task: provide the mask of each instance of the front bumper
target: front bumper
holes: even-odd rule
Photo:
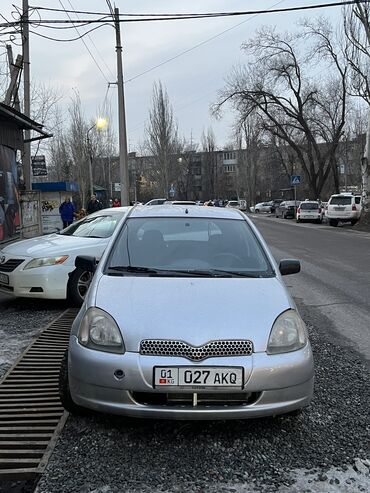
[[[68,280],[68,273],[73,270],[73,266],[55,265],[57,266],[49,266],[32,269],[23,270],[21,266],[17,267],[13,272],[4,272],[7,276],[9,280],[8,284],[0,283],[0,292],[2,292],[17,297],[37,298],[46,299],[66,299],[67,286]]]
[[[69,351],[69,384],[72,398],[76,404],[98,411],[135,417],[192,420],[221,419],[240,419],[282,414],[307,406],[312,398],[314,377],[312,352],[309,344],[301,350],[286,354],[269,356],[265,353],[255,353],[251,356],[239,357],[224,357],[210,358],[198,363],[190,363],[186,358],[143,356],[137,353],[127,352],[123,355],[107,353],[87,349],[79,344],[75,336],[71,336]],[[194,366],[198,367],[207,366],[242,366],[244,370],[244,384],[242,390],[227,390],[228,394],[238,392],[252,393],[257,397],[246,404],[232,403],[197,405],[166,405],[144,404],[135,398],[136,393],[147,393],[151,396],[164,393],[163,389],[154,389],[152,383],[154,366]],[[166,393],[186,393],[191,394],[195,392],[209,393],[226,392],[212,389],[196,390],[189,389],[175,390],[167,389]],[[120,381],[113,375],[117,369],[124,371],[124,377]]]

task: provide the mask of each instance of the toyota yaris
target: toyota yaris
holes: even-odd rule
[[[182,419],[230,419],[267,416],[296,412],[308,405],[312,397],[314,372],[312,353],[305,326],[282,280],[282,275],[297,273],[301,267],[297,260],[283,260],[277,265],[259,233],[246,216],[235,209],[161,206],[135,208],[120,222],[99,264],[89,257],[78,257],[76,263],[77,267],[96,272],[84,303],[72,327],[69,348],[62,365],[60,376],[60,395],[66,409],[74,413],[86,408],[111,413],[139,417]]]

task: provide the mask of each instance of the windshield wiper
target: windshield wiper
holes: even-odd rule
[[[133,273],[150,273],[150,274],[159,272],[155,269],[149,268],[148,267],[130,266],[110,266],[108,269],[108,273],[110,273],[110,271],[118,272],[122,272],[122,273],[126,272]]]
[[[148,274],[153,276],[174,277],[214,277],[229,278],[234,277],[257,278],[265,277],[265,275],[258,273],[253,273],[234,271],[230,271],[218,269],[197,270],[163,269],[135,266],[112,266],[107,269],[107,274],[128,273]]]

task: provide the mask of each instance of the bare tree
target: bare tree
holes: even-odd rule
[[[263,130],[282,140],[294,150],[297,162],[304,173],[313,197],[319,197],[330,174],[337,175],[335,156],[345,122],[346,106],[346,90],[347,72],[346,65],[340,57],[330,25],[322,19],[312,23],[303,24],[300,35],[286,33],[282,35],[269,28],[264,28],[259,31],[257,37],[242,45],[245,52],[253,57],[253,62],[247,66],[235,69],[220,96],[215,112],[219,111],[226,102],[230,102],[238,113],[240,126],[253,113],[257,113],[263,125]],[[333,70],[324,81],[322,76],[316,83],[307,75],[312,65],[323,59],[330,64]],[[299,48],[305,36],[315,43],[301,55]]]
[[[216,145],[215,136],[212,127],[208,127],[207,132],[203,131],[201,138],[201,144],[203,153],[203,157],[205,180],[205,190],[207,198],[214,198],[218,197],[219,193],[218,181],[219,179],[218,165],[216,152]]]
[[[149,123],[145,129],[146,137],[145,143],[149,153],[153,156],[154,160],[153,167],[153,177],[158,183],[160,192],[163,196],[167,196],[171,184],[177,176],[176,168],[178,163],[178,155],[182,145],[178,137],[178,128],[173,114],[173,110],[166,91],[163,87],[160,81],[153,86],[152,105],[149,114]]]

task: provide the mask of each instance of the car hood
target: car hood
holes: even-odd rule
[[[61,255],[67,253],[71,253],[75,250],[78,251],[82,249],[107,243],[107,239],[91,238],[80,237],[61,235],[53,233],[49,235],[41,236],[16,242],[3,248],[2,251],[6,256],[14,256],[35,257],[39,258],[44,257],[51,257],[54,255]]]
[[[278,278],[258,279],[224,278],[160,278],[139,276],[135,277],[116,277],[103,275],[99,281],[96,291],[95,306],[107,311],[116,321],[121,329],[127,351],[137,352],[142,339],[162,339],[181,340],[195,346],[200,346],[211,340],[232,339],[248,339],[253,341],[255,351],[265,351],[272,326],[277,316],[284,311],[294,306],[283,284]]]

